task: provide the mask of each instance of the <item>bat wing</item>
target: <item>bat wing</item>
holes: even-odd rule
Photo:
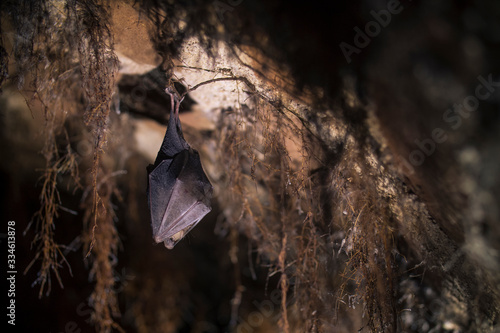
[[[202,168],[198,152],[191,149],[185,149],[170,159],[166,159],[159,163],[149,174],[149,201],[154,239],[158,243],[163,242],[167,248],[171,249],[211,210],[210,201],[212,194],[212,187]]]

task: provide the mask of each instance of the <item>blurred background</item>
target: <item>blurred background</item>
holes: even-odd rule
[[[0,243],[7,264],[7,221],[15,221],[15,285],[16,325],[8,331],[81,332],[497,332],[500,307],[499,213],[500,157],[500,4],[495,1],[352,1],[347,3],[283,1],[107,1],[84,0],[80,1],[5,1],[1,4],[0,87],[0,172],[2,197]],[[200,154],[203,167],[214,188],[211,212],[171,251],[153,241],[146,193],[147,165],[153,163],[165,133],[170,107],[166,86],[187,94],[179,112],[185,139]]]

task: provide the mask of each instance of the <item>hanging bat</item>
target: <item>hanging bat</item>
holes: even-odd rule
[[[211,211],[210,201],[212,196],[213,188],[203,170],[198,152],[190,147],[183,137],[179,115],[179,106],[183,98],[178,97],[177,93],[167,88],[166,92],[170,95],[171,101],[170,117],[166,133],[163,142],[153,165],[147,166],[148,176],[148,201],[154,240],[158,243],[163,242],[166,248],[171,249],[193,228],[197,225],[206,214]]]

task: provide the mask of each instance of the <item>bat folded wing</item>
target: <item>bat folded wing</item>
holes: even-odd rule
[[[160,228],[164,213],[172,194],[173,187],[175,184],[176,175],[172,174],[173,168],[171,170],[172,159],[162,161],[159,165],[154,168],[151,164],[148,177],[148,201],[151,217],[153,234],[157,234]]]
[[[190,207],[183,207],[182,211],[179,209],[172,206],[166,209],[165,220],[167,220],[171,217],[179,216],[169,224],[171,227],[166,230],[161,230],[155,237],[155,241],[158,243],[163,241],[166,248],[171,249],[193,228],[200,222],[203,217],[211,211],[212,208],[199,201],[193,203]],[[179,212],[183,215],[178,216]]]
[[[158,243],[163,242],[168,249],[172,249],[207,213],[211,211],[210,202],[212,195],[212,187],[202,168],[198,153],[190,149],[181,152],[172,158],[163,161],[149,174],[149,198],[154,240]]]

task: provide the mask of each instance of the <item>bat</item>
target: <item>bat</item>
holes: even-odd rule
[[[163,142],[153,165],[147,166],[148,178],[148,201],[154,240],[157,244],[163,242],[167,249],[171,249],[193,228],[198,224],[207,213],[211,211],[211,202],[213,188],[205,173],[201,164],[199,153],[190,147],[183,137],[179,115],[179,106],[183,99],[179,97],[176,92],[167,88],[166,92],[171,96],[171,108],[169,122]]]

